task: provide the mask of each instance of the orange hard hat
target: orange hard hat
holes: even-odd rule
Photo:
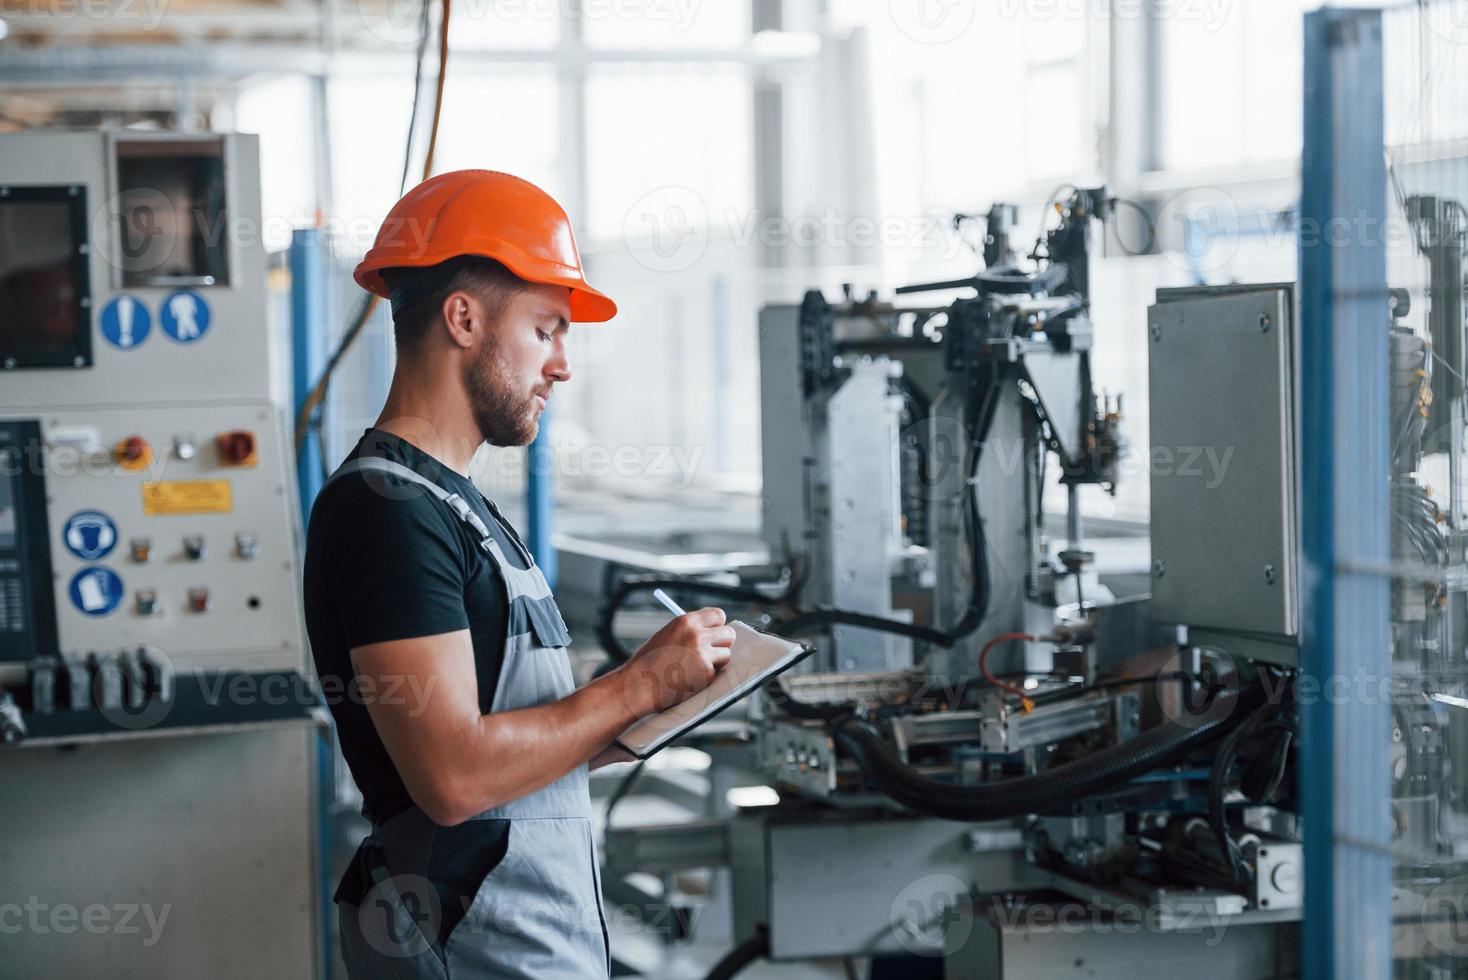
[[[434,176],[411,189],[388,213],[373,245],[353,272],[357,284],[379,296],[390,299],[390,289],[381,272],[389,269],[430,267],[459,256],[477,255],[496,260],[525,281],[569,287],[571,319],[578,322],[609,321],[618,312],[613,300],[587,284],[567,214],[549,194],[530,182],[508,174],[485,170],[461,170]]]

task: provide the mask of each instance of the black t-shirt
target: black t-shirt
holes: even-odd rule
[[[350,649],[375,643],[470,630],[474,652],[480,710],[489,714],[504,655],[508,602],[504,583],[492,560],[479,548],[477,536],[442,502],[424,488],[384,475],[352,473],[326,485],[313,506],[308,527],[304,577],[305,615],[313,656],[324,694],[335,719],[342,753],[364,798],[364,810],[379,824],[410,806],[412,801],[370,718],[364,699],[374,694],[356,686]],[[530,567],[524,544],[472,482],[396,435],[369,428],[347,459],[375,455],[403,464],[467,501],[496,537],[507,559],[521,568]]]

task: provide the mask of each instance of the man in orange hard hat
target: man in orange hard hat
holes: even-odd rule
[[[693,611],[668,624],[624,666],[576,689],[565,648],[571,640],[550,589],[518,535],[469,479],[469,462],[482,443],[516,447],[531,442],[554,386],[572,377],[564,342],[570,321],[608,321],[616,305],[586,282],[568,218],[551,196],[523,179],[484,170],[440,174],[413,189],[392,209],[354,279],[391,303],[398,360],[383,412],[318,495],[310,517],[304,578],[307,621],[316,667],[336,721],[340,743],[373,827],[337,890],[342,955],[352,978],[606,977],[610,964],[586,782],[589,768],[621,758],[609,746],[634,720],[702,689],[726,661],[735,635],[718,608]]]

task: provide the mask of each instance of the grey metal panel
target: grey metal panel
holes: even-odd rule
[[[889,392],[890,376],[901,366],[882,359],[851,364],[851,374],[826,404],[824,495],[830,556],[821,556],[830,581],[829,601],[837,607],[886,618],[892,616],[891,565],[901,545],[899,491],[897,483],[898,411]],[[890,634],[839,626],[833,629],[840,670],[895,670],[911,665],[911,642]]]
[[[889,952],[940,952],[942,944],[941,909],[950,907],[970,886],[998,890],[1016,887],[1020,851],[1001,850],[976,853],[970,845],[971,825],[932,819],[832,817],[792,822],[765,820],[765,833],[756,836],[745,820],[738,820],[733,835],[737,936],[747,936],[759,922],[769,926],[771,955],[776,960]],[[763,895],[753,889],[749,872],[762,872]]]
[[[161,401],[224,402],[258,397],[269,391],[269,347],[257,137],[252,135],[112,133],[85,131],[58,131],[0,135],[0,180],[11,185],[83,184],[87,187],[90,242],[91,315],[93,366],[81,369],[17,370],[2,373],[6,403],[35,409],[89,406],[120,406]],[[172,287],[122,287],[114,203],[117,185],[112,158],[117,139],[157,141],[223,139],[228,219],[220,233],[228,243],[229,284],[194,288],[212,308],[209,329],[193,343],[181,344],[164,335],[158,323],[159,306]],[[103,339],[99,320],[108,301],[123,291],[145,303],[153,317],[150,337],[130,350],[119,350]]]
[[[961,905],[948,931],[943,975],[950,980],[1042,980],[1082,976],[1099,980],[1147,980],[1154,977],[1232,978],[1290,976],[1296,960],[1296,926],[1267,924],[1244,925],[1200,915],[1193,929],[1164,931],[1157,927],[1154,918],[1144,915],[1130,920],[1118,919],[1080,903],[1064,899],[1031,901],[994,895]]]
[[[778,561],[808,547],[807,507],[810,488],[808,427],[801,385],[798,325],[799,306],[773,306],[762,309],[759,316],[760,382],[763,536]]]
[[[19,748],[1,749],[5,788],[0,849],[5,901],[16,903],[24,920],[18,933],[7,923],[1,972],[6,976],[102,977],[143,980],[163,977],[302,978],[315,974],[317,924],[312,778],[314,728],[297,726],[244,733],[100,743],[81,751]]]
[[[1284,286],[1165,295],[1149,311],[1153,613],[1160,621],[1291,637],[1298,631],[1293,388],[1293,312],[1291,291]]]
[[[954,647],[929,651],[926,667],[941,677],[971,676],[981,643],[1001,632],[1027,631],[1030,605],[1026,593],[1026,571],[1030,564],[1027,531],[1029,516],[1022,470],[1024,455],[1024,412],[1018,390],[1012,383],[1002,389],[977,472],[979,507],[985,533],[990,590],[988,613],[978,630]],[[969,546],[964,514],[969,488],[966,479],[968,430],[964,423],[961,401],[948,390],[935,401],[930,411],[933,476],[929,486],[936,587],[934,591],[934,620],[948,629],[964,616],[973,592]],[[1023,647],[1018,644],[994,651],[990,664],[997,671],[1013,670],[1022,663]],[[1045,610],[1045,630],[1053,621],[1053,614]]]

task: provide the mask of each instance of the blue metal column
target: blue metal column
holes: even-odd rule
[[[1307,979],[1391,977],[1389,705],[1356,679],[1381,679],[1390,669],[1388,370],[1385,222],[1387,179],[1384,162],[1382,37],[1380,11],[1325,8],[1305,18],[1304,135],[1299,264],[1301,299],[1301,528],[1304,557],[1301,671],[1317,682],[1315,697],[1301,698],[1301,783],[1305,865],[1305,911],[1302,951]],[[1332,678],[1347,680],[1345,697],[1330,697]]]
[[[528,545],[535,560],[550,585],[554,588],[557,575],[556,553],[552,541],[553,505],[553,457],[550,444],[550,434],[552,426],[551,410],[548,406],[541,418],[539,432],[527,450],[527,509]]]
[[[328,316],[327,297],[327,249],[324,232],[320,229],[309,228],[294,230],[290,250],[293,386],[292,393],[293,419],[297,417],[311,387],[325,366],[326,357]],[[297,460],[298,482],[303,519],[309,516],[312,503],[322,483],[322,460],[319,446],[309,439]]]
[[[292,420],[298,417],[302,405],[326,361],[328,314],[327,271],[329,254],[322,229],[295,229],[289,253],[291,280],[292,389]],[[318,974],[324,980],[332,980],[335,970],[333,887],[331,877],[331,808],[335,801],[335,751],[334,732],[326,729],[316,741],[318,914],[320,958]],[[318,443],[308,440],[297,460],[298,489],[303,521],[307,521],[315,498],[322,484],[322,460]]]

